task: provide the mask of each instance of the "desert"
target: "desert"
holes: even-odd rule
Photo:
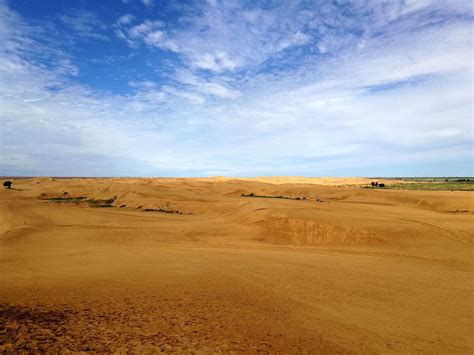
[[[400,352],[471,353],[474,349],[473,295],[474,191],[426,191],[371,188],[369,179],[235,178],[211,178],[40,178],[14,179],[12,188],[0,190],[0,276],[0,351],[4,353],[31,352],[168,352],[361,353]]]
[[[441,0],[178,0],[0,0],[0,181],[0,354],[415,354],[474,354],[474,99],[474,1]]]

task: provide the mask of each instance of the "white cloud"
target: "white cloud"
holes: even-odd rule
[[[157,87],[157,85],[155,82],[151,81],[130,81],[129,84],[132,87],[142,89],[153,89]]]
[[[130,37],[134,39],[141,38],[142,38],[149,34],[153,31],[164,26],[164,23],[161,21],[150,21],[148,20],[138,25],[132,27],[127,31]]]
[[[199,87],[199,90],[205,93],[211,94],[222,98],[236,99],[240,96],[239,92],[235,90],[231,90],[224,86],[220,84],[216,83],[212,83],[208,82],[203,84]]]
[[[166,25],[161,21],[151,21],[147,20],[147,21],[129,28],[125,28],[125,23],[121,22],[117,22],[118,25],[115,31],[116,36],[121,39],[126,41],[129,46],[136,47],[140,41],[142,41],[150,46],[159,48],[175,52],[179,52],[179,48],[176,42],[167,35],[162,29]]]
[[[173,78],[177,81],[185,85],[192,90],[200,92],[202,94],[211,95],[227,99],[237,99],[240,95],[240,91],[229,88],[224,82],[210,81],[202,78],[196,75],[189,71],[185,70],[178,70],[174,73]]]
[[[131,14],[124,14],[126,15],[122,15],[119,19],[118,17],[117,23],[120,25],[127,25],[134,21],[135,18],[136,17]]]
[[[322,53],[324,54],[325,53],[328,51],[327,45],[323,42],[318,42],[317,45],[318,50]]]
[[[168,86],[164,86],[163,89],[164,92],[171,94],[178,97],[183,98],[195,104],[204,104],[205,100],[204,96],[187,91],[178,90],[172,87]]]
[[[149,44],[149,45],[157,47],[174,52],[179,52],[179,48],[175,41],[169,38],[164,32],[160,31],[154,31],[146,34],[144,38],[145,43]]]
[[[281,42],[278,51],[294,46],[298,46],[306,44],[310,41],[311,37],[310,36],[299,31],[298,31],[292,36],[290,36],[290,38]]]
[[[237,66],[235,62],[230,59],[228,55],[225,52],[219,51],[215,53],[207,53],[195,55],[189,55],[193,66],[202,69],[206,69],[217,72],[220,72],[224,70],[232,70]]]
[[[142,0],[142,3],[147,7],[151,7],[153,4],[153,0]]]

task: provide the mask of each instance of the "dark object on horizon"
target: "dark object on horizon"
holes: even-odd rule
[[[384,183],[380,183],[378,186],[378,187],[383,188],[385,187],[385,184]]]
[[[375,183],[373,182],[371,182],[371,186],[374,187],[375,185]]]
[[[12,182],[10,181],[5,181],[3,184],[3,186],[9,189],[11,189]]]
[[[374,183],[375,187],[376,187],[380,184],[377,182]]]

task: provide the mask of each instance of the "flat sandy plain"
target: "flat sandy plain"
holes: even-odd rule
[[[36,351],[151,352],[264,352],[268,353],[387,352],[473,353],[474,349],[473,291],[474,191],[401,191],[335,186],[368,183],[363,179],[316,179],[284,178],[244,180],[218,178],[200,179],[62,179],[36,178],[14,181],[13,190],[0,190],[0,352]],[[306,200],[242,197],[250,193],[269,196],[306,197]]]

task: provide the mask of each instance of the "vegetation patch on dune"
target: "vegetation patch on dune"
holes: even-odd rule
[[[157,209],[147,208],[142,210],[144,211],[142,212],[156,212],[172,214],[178,214],[183,215],[188,214],[188,215],[193,213],[187,213],[177,210],[166,210],[161,208]]]
[[[252,193],[248,193],[250,194],[241,194],[241,197],[245,197],[264,198],[272,198],[281,199],[300,200],[305,200],[308,198],[304,197],[297,197],[283,196],[281,195],[277,196],[263,195],[259,195]]]
[[[386,186],[387,189],[408,190],[436,190],[459,191],[474,191],[474,181],[459,182],[457,181],[449,181],[447,182],[423,182],[407,183],[393,184]]]
[[[461,210],[455,209],[457,210],[447,211],[445,212],[450,213],[455,213],[453,214],[462,213],[469,213],[470,211],[466,209],[462,210]]]
[[[60,197],[44,198],[39,197],[41,198],[39,199],[50,201],[57,203],[76,203],[84,201],[87,197],[81,196],[77,197]]]
[[[72,203],[77,204],[83,202],[87,202],[90,207],[99,208],[115,207],[112,204],[116,199],[118,197],[114,196],[112,198],[106,199],[89,199],[84,196],[74,197],[70,196],[62,197],[44,197],[47,195],[43,194],[39,197],[41,200],[50,201],[56,203]]]
[[[430,190],[437,191],[435,190],[444,191],[442,190],[451,191],[474,191],[474,179],[470,177],[404,177],[400,177],[398,178],[379,178],[386,183],[382,183],[383,187],[387,189],[400,190]],[[372,185],[367,185],[361,187],[363,188],[371,188],[378,187],[382,184],[372,183]],[[355,185],[351,186],[355,188]]]

